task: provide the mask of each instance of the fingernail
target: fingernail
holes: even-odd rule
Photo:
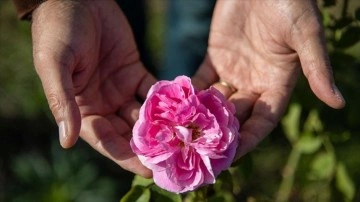
[[[345,104],[345,100],[337,86],[334,84],[332,84],[332,87],[334,95],[342,102]]]
[[[66,128],[65,130],[65,125],[64,121],[62,121],[58,124],[59,130],[59,137],[60,143],[66,142],[64,141],[67,139]]]

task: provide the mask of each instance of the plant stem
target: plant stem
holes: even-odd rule
[[[297,148],[295,145],[292,150],[290,154],[287,162],[284,168],[283,173],[283,178],[278,191],[276,199],[277,202],[284,202],[289,201],[290,194],[293,186],[293,184],[295,173],[296,170],[300,159],[301,153]]]

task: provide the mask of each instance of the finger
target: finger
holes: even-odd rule
[[[237,90],[234,87],[230,86],[230,84],[223,82],[218,82],[213,85],[213,87],[214,87],[218,90],[227,98],[228,98]]]
[[[207,56],[195,74],[192,78],[192,83],[195,87],[195,88],[200,90],[205,89],[209,87],[217,81],[218,81],[218,77],[216,72],[209,57]]]
[[[48,103],[50,108],[59,128],[59,137],[60,143],[64,148],[68,148],[72,146],[76,143],[80,129],[80,114],[78,106],[75,100],[73,85],[68,63],[59,62],[59,58],[52,55],[50,51],[46,53],[35,50],[34,59],[36,70],[41,80]]]
[[[141,104],[134,100],[130,102],[125,104],[119,109],[118,114],[118,115],[124,119],[129,126],[133,126],[137,120],[139,116],[139,111],[141,106]]]
[[[323,30],[319,18],[313,16],[309,16],[311,17],[302,21],[300,19],[299,24],[300,30],[295,31],[293,36],[294,44],[296,50],[299,56],[303,71],[308,80],[310,86],[315,95],[321,100],[331,107],[338,109],[345,106],[345,101],[342,95],[336,86],[334,82],[332,71],[327,53]]]
[[[73,53],[68,43],[66,43],[69,39],[69,30],[67,29],[70,17],[67,20],[59,19],[56,12],[54,13],[52,9],[52,3],[48,4],[44,3],[37,9],[33,16],[32,30],[34,65],[42,83],[48,103],[59,128],[59,135],[60,143],[64,148],[68,148],[74,145],[78,137],[80,129],[80,115],[78,107],[75,101],[75,97],[72,80],[72,72],[75,65],[75,59]],[[63,12],[61,16],[65,16]],[[50,13],[54,15],[47,15]]]
[[[144,100],[145,100],[148,92],[152,85],[156,83],[157,79],[156,81],[155,77],[146,71],[146,73],[144,73],[144,75],[141,80],[138,87],[137,94]]]
[[[286,89],[277,91],[267,92],[261,95],[256,101],[250,116],[246,121],[242,123],[240,121],[240,140],[237,153],[236,158],[237,159],[244,155],[248,152],[252,150],[273,130],[277,125],[281,117],[284,112],[288,102],[289,102],[289,97]]]
[[[98,116],[91,116],[83,118],[82,127],[80,135],[88,144],[103,155],[115,162],[123,168],[129,171],[140,175],[144,177],[151,177],[152,175],[151,171],[142,165],[137,156],[133,153],[129,141],[124,137],[128,137],[131,131],[122,129],[120,134],[118,133],[112,124],[106,119],[102,117]]]
[[[247,91],[242,90],[238,90],[237,92],[230,96],[229,100],[233,103],[234,103],[236,111],[235,114],[239,121],[241,123],[245,122],[246,119],[248,119],[256,102],[260,95],[258,94],[250,93]]]
[[[129,143],[132,137],[131,129],[127,122],[122,118],[118,116],[114,115],[110,115],[106,117],[111,123],[113,126],[117,134],[122,134],[121,136],[125,138]],[[125,133],[124,132],[124,131],[129,131]]]

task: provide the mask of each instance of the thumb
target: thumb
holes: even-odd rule
[[[63,61],[70,61],[68,60],[62,60],[51,54],[51,51],[38,52],[34,51],[34,62],[36,70],[40,78],[50,108],[59,128],[59,137],[60,143],[63,148],[70,148],[75,144],[78,138],[80,130],[81,122],[80,114],[78,106],[75,100],[74,90],[72,82],[72,75],[68,66],[69,62],[60,62]]]
[[[215,83],[219,79],[217,73],[214,68],[212,63],[208,55],[207,55],[197,71],[196,72],[194,76],[192,78],[192,84],[199,90],[208,88]]]
[[[332,70],[327,52],[326,47],[323,30],[318,18],[314,17],[308,20],[305,28],[301,32],[297,32],[293,37],[295,48],[299,56],[302,68],[305,75],[314,94],[321,100],[331,107],[337,109],[345,107],[345,101],[341,93],[334,83],[334,80]]]

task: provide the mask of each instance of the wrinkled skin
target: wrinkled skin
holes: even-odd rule
[[[155,80],[144,68],[140,61],[131,31],[121,11],[112,0],[95,1],[85,0],[72,1],[48,0],[40,5],[33,13],[32,29],[34,60],[36,70],[42,82],[44,90],[54,117],[59,126],[60,142],[63,147],[68,148],[75,143],[79,135],[95,149],[127,170],[150,178],[151,172],[142,165],[132,152],[128,142],[131,137],[131,129],[136,119],[140,104],[136,101],[135,96],[145,97],[148,90]],[[319,98],[331,107],[340,108],[344,106],[345,102],[333,83],[333,78],[326,51],[317,8],[313,0],[219,0],[214,14],[209,42],[208,55],[192,81],[200,88],[206,88],[213,85],[235,103],[240,120],[242,137],[238,152],[238,157],[253,149],[277,124],[287,104],[301,69],[309,81],[310,87]],[[227,81],[239,90],[233,94],[225,87],[216,82],[220,79]]]
[[[207,56],[200,68],[192,80],[200,88],[206,88],[211,85],[215,86],[235,104],[241,127],[240,131],[241,137],[237,158],[254,148],[276,126],[285,110],[301,70],[307,78],[312,90],[317,97],[331,107],[336,108],[341,108],[345,105],[345,101],[335,85],[324,41],[324,37],[316,1],[310,0],[243,0],[231,1],[219,0],[216,6],[212,21]],[[220,79],[229,83],[237,89],[237,93],[232,93],[228,88],[216,82]]]
[[[47,1],[40,5],[33,13],[32,30],[34,62],[38,74],[41,80],[49,105],[59,127],[61,145],[65,148],[71,147],[76,141],[79,135],[95,149],[118,164],[123,168],[146,177],[151,177],[151,172],[141,164],[131,149],[129,143],[132,128],[137,116],[140,105],[136,100],[135,95],[145,98],[148,90],[155,80],[145,69],[139,59],[139,55],[129,26],[127,21],[115,2],[110,0],[100,1]]]

